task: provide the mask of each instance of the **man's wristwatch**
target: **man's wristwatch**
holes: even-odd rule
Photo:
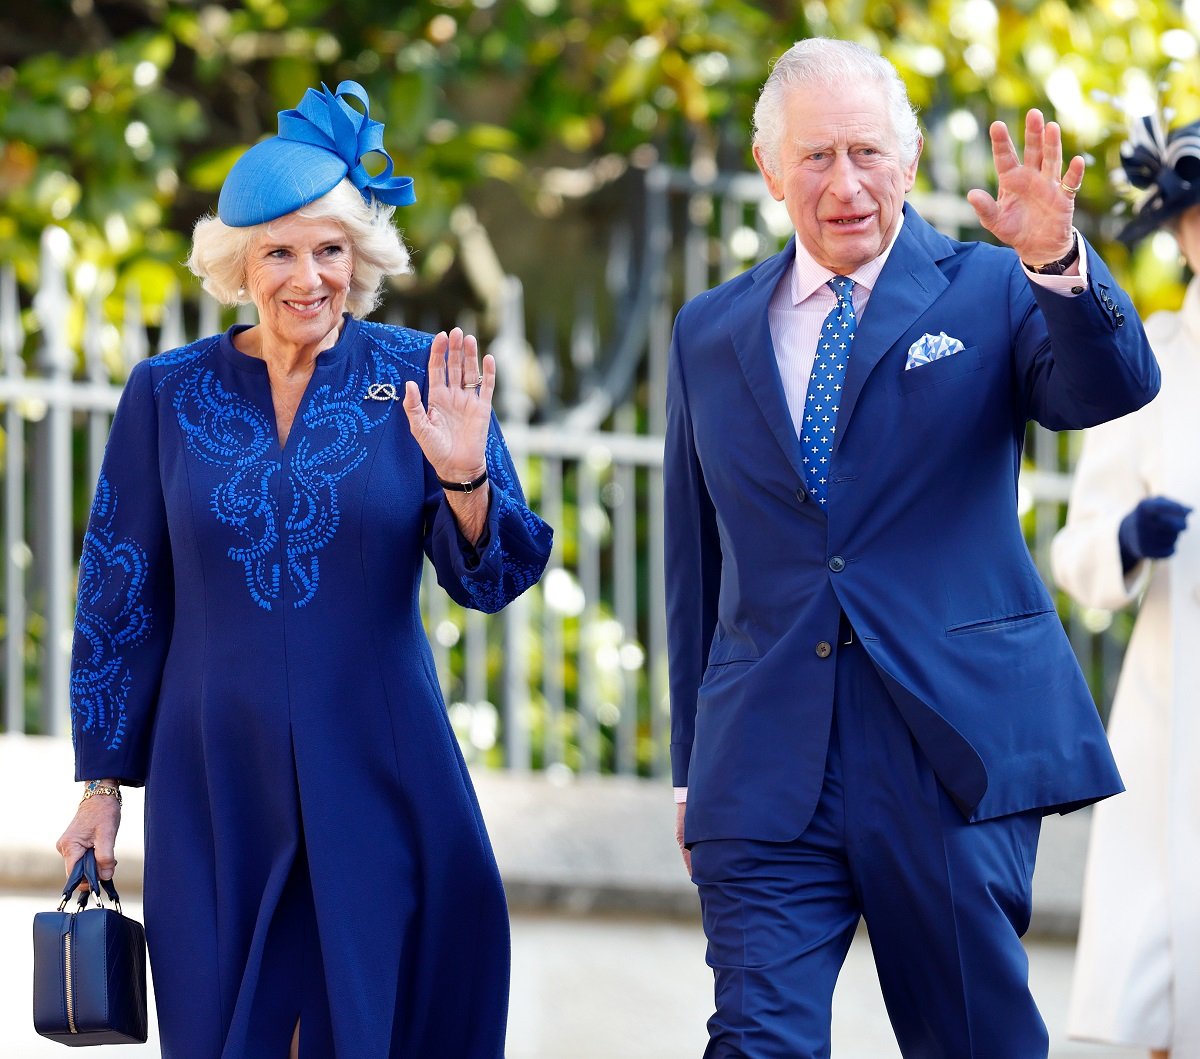
[[[1058,260],[1041,266],[1037,266],[1022,262],[1025,267],[1035,273],[1046,275],[1062,275],[1073,264],[1079,259],[1079,246],[1078,233],[1073,230],[1071,247],[1067,254]]]

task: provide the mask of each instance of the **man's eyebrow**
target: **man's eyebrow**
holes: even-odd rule
[[[797,147],[807,152],[837,150],[837,144],[831,139],[820,141],[806,141],[798,139],[794,141]],[[884,138],[873,134],[868,135],[852,136],[846,140],[846,149],[862,146],[882,147]]]

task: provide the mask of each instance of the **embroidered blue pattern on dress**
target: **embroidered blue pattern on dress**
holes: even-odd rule
[[[367,347],[367,363],[352,371],[340,390],[327,385],[317,387],[306,399],[285,468],[293,500],[290,510],[281,512],[278,499],[284,463],[273,455],[275,440],[272,423],[250,402],[225,388],[199,355],[211,348],[211,342],[197,343],[158,359],[174,369],[157,386],[173,385],[172,403],[189,452],[202,461],[228,469],[209,500],[213,514],[241,540],[226,553],[244,569],[247,588],[256,605],[269,610],[281,599],[285,577],[295,607],[303,607],[314,599],[320,582],[319,552],[332,541],[340,522],[338,483],[362,463],[367,453],[366,436],[386,421],[393,402],[366,402],[362,398],[371,383],[391,383],[402,393],[406,378],[422,381],[426,370],[407,356],[428,346],[428,334],[363,323],[358,337]],[[278,560],[282,540],[283,565]]]
[[[81,556],[70,687],[71,708],[78,720],[79,730],[99,736],[105,749],[117,750],[124,741],[131,676],[127,656],[128,650],[147,636],[153,620],[142,599],[149,570],[145,550],[131,538],[117,539],[113,531],[118,499],[105,476],[100,475]]]

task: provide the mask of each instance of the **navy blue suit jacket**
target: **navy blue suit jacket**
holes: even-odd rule
[[[1017,510],[1017,481],[1027,420],[1055,429],[1082,428],[1131,412],[1156,394],[1160,375],[1136,312],[1094,250],[1088,249],[1089,289],[1072,299],[1033,286],[1010,249],[947,239],[906,205],[904,225],[859,322],[841,405],[826,508],[809,499],[796,435],[784,397],[767,318],[770,297],[794,258],[794,246],[684,305],[676,320],[670,355],[665,469],[667,601],[674,783],[689,787],[686,841],[734,837],[781,841],[796,838],[808,823],[820,789],[828,741],[840,611],[845,611],[942,783],[970,818],[982,819],[1030,809],[1066,810],[1122,790],[1095,706],[1050,598],[1026,547]],[[959,353],[906,372],[907,350],[923,335],[944,332],[964,343]]]

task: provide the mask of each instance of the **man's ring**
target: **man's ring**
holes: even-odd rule
[[[484,379],[483,375],[481,374],[473,381],[464,381],[462,384],[462,388],[467,389],[477,389],[482,386]]]
[[[1060,186],[1063,191],[1073,196],[1078,193],[1082,186],[1082,184],[1078,186],[1073,187],[1067,184],[1064,179],[1060,181]]]

